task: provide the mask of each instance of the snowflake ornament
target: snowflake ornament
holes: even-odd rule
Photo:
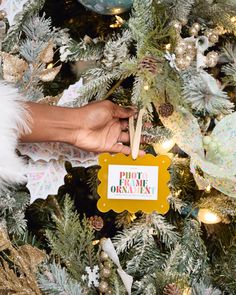
[[[88,279],[88,287],[92,287],[92,285],[96,287],[100,286],[99,285],[99,267],[96,265],[95,265],[92,270],[90,267],[86,267],[85,270],[87,274],[88,275],[83,275],[82,278],[84,280]]]

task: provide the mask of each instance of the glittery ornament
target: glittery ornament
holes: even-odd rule
[[[110,287],[107,292],[106,291],[105,295],[113,295],[114,293],[112,289]]]
[[[22,59],[18,58],[18,57],[5,52],[2,52],[1,54],[3,62],[3,77],[6,81],[15,83],[21,79],[25,71],[27,70],[28,66],[27,62]]]
[[[201,27],[201,25],[199,23],[195,22],[194,24],[193,22],[192,28],[193,28],[198,31],[200,31]]]
[[[151,56],[147,56],[143,58],[139,64],[138,68],[139,70],[143,70],[143,69],[147,70],[151,73],[155,75],[157,72],[157,66],[158,62],[156,58]]]
[[[187,60],[183,57],[180,57],[176,58],[176,67],[177,65],[178,69],[182,70],[186,70],[190,65],[191,63],[192,62]]]
[[[174,284],[170,284],[166,285],[163,291],[163,295],[181,295],[181,292],[177,285],[173,283]]]
[[[101,250],[100,257],[101,261],[105,261],[108,260],[108,254],[106,252],[102,251]]]
[[[45,49],[41,52],[39,57],[41,62],[46,63],[44,64],[52,62],[54,54],[53,47],[54,49],[54,45],[52,41],[50,41]]]
[[[105,261],[104,260],[103,266],[104,264],[104,267],[108,268],[112,268],[113,265],[111,261],[109,260]]]
[[[6,12],[2,10],[1,12],[0,10],[0,20],[3,20],[6,16]]]
[[[217,30],[209,29],[205,31],[204,35],[208,38],[210,42],[214,44],[218,42],[219,38],[219,35]]]
[[[100,274],[102,278],[103,277],[106,278],[110,277],[111,273],[111,269],[109,268],[103,267],[101,270]]]
[[[219,35],[213,32],[209,37],[209,41],[214,44],[218,42],[219,40]]]
[[[168,102],[164,102],[166,103],[161,104],[158,109],[159,115],[163,117],[168,117],[172,115],[174,111],[174,108],[172,104]]]
[[[189,30],[189,34],[192,36],[197,36],[199,31],[195,28],[193,27],[192,26]]]
[[[103,228],[104,224],[102,217],[95,215],[96,216],[91,216],[89,219],[90,224],[94,230],[99,231]]]
[[[186,42],[182,41],[180,41],[177,45],[175,49],[175,53],[178,55],[183,55],[185,53],[187,46]]]
[[[108,290],[109,289],[108,284],[106,281],[101,281],[99,284],[99,291],[103,293],[106,293]]]
[[[175,20],[171,22],[171,24],[176,30],[180,32],[182,28],[182,26],[181,22],[177,21],[179,20]]]
[[[60,71],[61,67],[61,65],[57,67],[56,67],[43,70],[40,74],[39,77],[43,82],[49,82],[54,80],[56,76]]]
[[[219,54],[216,52],[214,51],[209,52],[206,56],[206,65],[209,67],[214,67],[216,66],[219,59]]]

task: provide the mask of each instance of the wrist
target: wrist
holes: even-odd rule
[[[79,129],[78,122],[76,115],[76,109],[45,105],[36,103],[26,103],[27,107],[32,118],[31,126],[31,133],[22,135],[20,139],[24,142],[64,142],[70,144],[75,144],[75,132],[76,128]]]

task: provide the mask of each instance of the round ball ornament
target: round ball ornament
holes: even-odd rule
[[[134,0],[78,0],[78,2],[79,2],[87,8],[99,14],[108,15],[116,15],[124,12],[130,9],[132,5],[133,1]]]

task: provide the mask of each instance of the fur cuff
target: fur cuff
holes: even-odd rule
[[[0,106],[1,110],[0,117],[0,191],[1,193],[7,190],[7,187],[16,183],[22,183],[26,181],[26,178],[24,174],[25,168],[23,160],[17,156],[16,152],[16,148],[19,135],[23,132],[29,132],[29,128],[27,123],[28,119],[28,115],[21,101],[19,100],[23,100],[19,93],[18,93],[17,89],[3,81],[0,81]]]

